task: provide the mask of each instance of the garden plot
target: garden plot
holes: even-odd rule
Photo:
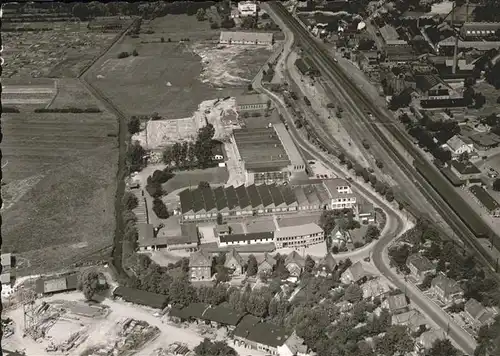
[[[203,69],[200,74],[200,78],[203,83],[208,83],[217,87],[234,86],[244,86],[251,82],[256,74],[272,53],[272,45],[265,49],[261,46],[251,45],[232,45],[230,46],[199,43],[192,46],[193,52],[200,57]]]
[[[43,86],[21,85],[6,85],[2,87],[2,104],[7,106],[11,105],[16,106],[32,105],[45,106],[53,99],[57,92],[56,88],[53,86]]]

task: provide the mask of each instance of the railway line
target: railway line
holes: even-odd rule
[[[500,241],[498,237],[485,222],[479,221],[477,215],[457,193],[452,190],[442,188],[450,184],[442,174],[425,159],[413,144],[393,123],[391,118],[367,98],[327,53],[322,46],[315,41],[301,23],[291,15],[281,3],[271,2],[270,6],[295,35],[295,39],[301,44],[302,48],[307,50],[314,63],[327,78],[343,87],[351,96],[360,109],[372,114],[377,123],[386,128],[419,165],[426,168],[417,170],[396,150],[377,124],[367,115],[359,115],[364,128],[372,134],[384,149],[389,156],[400,168],[419,190],[426,199],[448,224],[465,246],[475,253],[480,261],[492,271],[496,271],[496,261],[484,249],[477,239],[485,235],[491,237],[494,245],[500,248]],[[475,221],[474,225],[467,223],[471,217]],[[460,206],[460,217],[458,213],[456,204]],[[430,172],[429,176],[424,176],[425,172]],[[495,273],[496,278],[500,280],[499,276]],[[433,186],[428,182],[433,180]]]

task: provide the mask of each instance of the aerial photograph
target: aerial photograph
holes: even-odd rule
[[[1,9],[1,158],[1,355],[20,356],[500,356],[500,0],[485,0],[129,1],[44,1],[3,2]]]

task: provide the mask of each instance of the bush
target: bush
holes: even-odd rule
[[[355,241],[357,242],[354,242],[354,246],[355,248],[359,248],[365,245],[359,241]]]
[[[159,183],[151,183],[146,185],[146,190],[150,196],[154,197],[152,198],[157,198],[161,197],[164,193],[163,189]]]
[[[138,53],[136,49],[134,49],[132,53],[133,56],[138,56]]]
[[[20,113],[20,110],[19,109],[15,107],[11,107],[3,106],[1,110],[2,110],[3,113]]]
[[[131,210],[135,209],[138,205],[138,199],[136,195],[131,192],[127,192],[124,194],[123,201],[124,205],[127,210]]]
[[[136,134],[136,133],[140,132],[141,121],[139,117],[137,116],[132,116],[129,121],[128,124],[128,132],[132,135]]]
[[[122,52],[120,53],[119,53],[117,57],[120,59],[129,57],[131,55],[127,52]]]
[[[152,175],[148,177],[147,182],[148,186],[150,184],[161,184],[165,183],[169,180],[175,175],[167,169],[164,170],[155,170]]]
[[[161,37],[160,42],[162,43],[166,42],[165,41],[164,37]]]
[[[218,29],[221,27],[217,24],[219,23],[212,22],[210,25],[210,28],[213,29]]]
[[[157,198],[155,198],[153,202],[153,210],[157,216],[158,218],[165,219],[169,217],[170,216],[168,210],[166,206],[161,199]]]

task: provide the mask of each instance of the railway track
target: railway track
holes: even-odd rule
[[[429,169],[435,169],[430,163],[425,160],[414,146],[408,139],[396,126],[392,125],[392,119],[367,98],[327,53],[325,49],[312,38],[307,30],[286,9],[282,4],[271,1],[270,5],[294,34],[296,39],[302,47],[307,49],[311,58],[320,71],[329,79],[340,84],[345,90],[349,92],[360,110],[371,113],[378,123],[382,124],[414,159],[428,166]],[[391,158],[399,166],[402,171],[415,185],[426,199],[449,225],[456,235],[470,250],[474,252],[480,261],[492,271],[496,271],[496,261],[487,253],[469,228],[434,188],[422,175],[418,173],[394,147],[390,141],[380,129],[379,125],[374,124],[373,120],[364,115],[359,115],[365,127],[377,140]],[[443,176],[439,174],[440,184],[449,184]],[[490,236],[497,236],[485,223],[485,231],[489,230]],[[499,276],[495,273],[496,278],[500,280]]]

